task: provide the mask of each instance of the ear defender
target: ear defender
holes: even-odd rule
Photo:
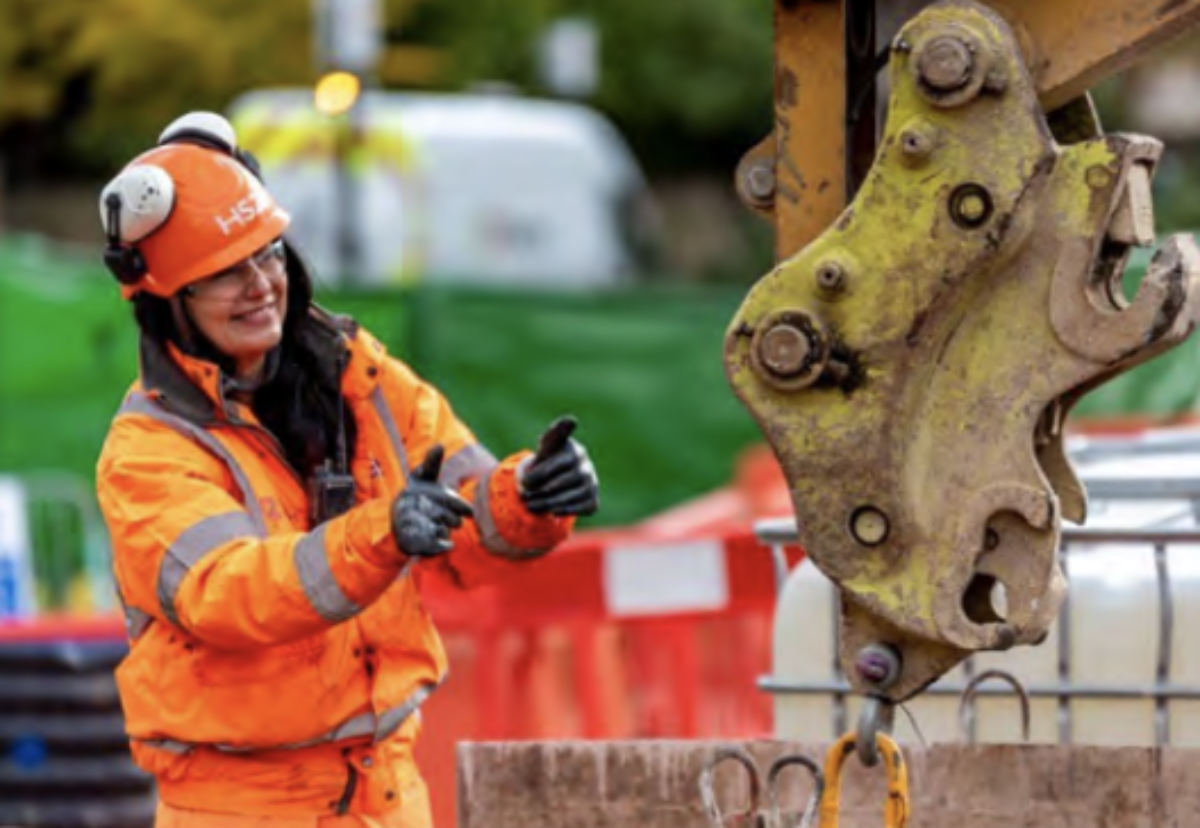
[[[103,204],[106,217],[105,221],[107,241],[107,245],[104,251],[104,261],[109,270],[121,284],[130,286],[140,281],[145,274],[147,269],[143,258],[135,247],[122,245],[120,241],[120,216],[122,204],[119,194],[110,192],[105,198]]]
[[[131,286],[139,282],[148,271],[145,259],[134,245],[160,228],[169,217],[174,203],[174,182],[165,170],[151,164],[138,164],[124,170],[102,191],[100,208],[107,241],[104,257],[105,264],[121,284]],[[192,112],[177,118],[159,135],[158,146],[173,144],[190,144],[221,153],[236,159],[261,181],[258,163],[249,153],[237,147],[236,134],[230,122],[222,116],[211,112]]]
[[[244,228],[245,217],[235,211],[239,200],[253,197],[255,206],[263,200],[264,232],[276,237],[287,227],[289,217],[261,190],[249,185],[262,181],[258,163],[250,153],[238,147],[235,130],[229,120],[214,112],[192,112],[175,119],[159,136],[157,147],[138,157],[104,188],[100,196],[100,212],[107,243],[104,253],[104,263],[123,286],[122,294],[128,299],[141,289],[168,296],[205,274],[194,271],[203,258],[229,245],[231,229]],[[228,196],[233,199],[222,209],[233,210],[231,218],[214,216],[224,236],[209,237],[192,226],[197,204]],[[175,209],[177,180],[183,205],[178,208],[190,217],[181,224],[193,238],[190,242],[163,237],[148,238],[162,229]],[[235,170],[211,153],[234,160],[249,176]],[[259,219],[260,213],[252,213],[249,218]],[[192,248],[208,246],[207,252]],[[244,255],[240,248],[230,248]]]
[[[136,284],[147,274],[146,262],[135,245],[160,227],[168,218],[174,203],[174,183],[164,169],[147,164],[127,168],[102,190],[100,202],[101,217],[107,241],[104,257],[105,264],[121,284],[129,286]]]

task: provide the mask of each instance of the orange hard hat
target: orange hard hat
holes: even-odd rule
[[[185,128],[168,127],[159,146],[135,158],[101,193],[101,214],[110,245],[104,257],[121,284],[126,299],[142,291],[168,298],[188,285],[234,265],[281,236],[290,223],[290,216],[279,206],[236,151],[232,129],[222,117],[208,113],[194,113],[178,120]],[[205,126],[217,125],[216,135],[205,134]]]

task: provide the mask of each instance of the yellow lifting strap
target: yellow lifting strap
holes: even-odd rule
[[[882,757],[887,776],[887,798],[885,806],[884,822],[885,828],[903,828],[907,825],[910,811],[907,772],[900,748],[894,740],[885,734],[880,733],[875,735],[878,749]],[[852,732],[843,736],[828,751],[824,772],[825,786],[819,809],[819,828],[838,828],[842,771],[847,757],[855,752],[857,744],[857,734]]]

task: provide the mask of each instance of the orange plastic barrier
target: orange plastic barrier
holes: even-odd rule
[[[772,616],[777,585],[774,561],[747,530],[685,538],[653,538],[654,533],[584,534],[513,581],[467,594],[426,595],[449,653],[451,676],[426,705],[419,759],[431,791],[437,826],[454,825],[455,766],[454,746],[458,741],[663,738],[756,738],[771,734],[771,699],[756,688],[757,677],[769,672]],[[799,550],[788,550],[789,566],[800,560]]]

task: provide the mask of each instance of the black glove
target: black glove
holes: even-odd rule
[[[450,536],[451,529],[461,527],[463,519],[473,515],[472,506],[456,492],[437,482],[444,456],[444,447],[439,444],[430,449],[423,462],[411,472],[407,486],[395,500],[392,509],[392,527],[394,536],[401,552],[407,556],[419,558],[438,556],[454,548]]]
[[[532,514],[550,513],[557,517],[595,514],[599,505],[599,481],[594,467],[584,446],[570,437],[578,424],[574,417],[566,416],[558,419],[541,435],[537,452],[528,464],[523,466],[519,479],[522,502]]]

